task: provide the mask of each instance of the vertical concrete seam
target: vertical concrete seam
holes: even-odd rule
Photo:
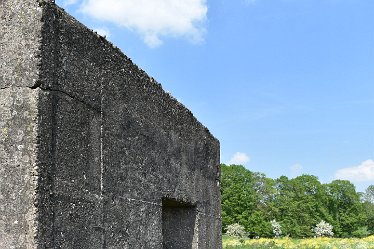
[[[51,240],[53,248],[57,247],[56,246],[55,229],[55,218],[56,220],[55,205],[56,200],[55,193],[55,186],[56,164],[56,157],[57,129],[57,122],[56,118],[57,110],[57,99],[55,94],[52,94],[51,100],[52,104],[52,115],[51,119],[52,133],[52,142],[51,151],[52,155],[51,176],[51,186],[50,195],[51,201],[52,225],[51,223],[52,233],[51,237],[52,236]]]
[[[52,178],[51,183],[51,200],[52,208],[51,206],[52,216],[52,244],[53,248],[56,248],[56,234],[55,236],[56,230],[55,226],[56,218],[56,210],[55,208],[56,204],[55,187],[55,183],[57,159],[57,129],[58,127],[57,120],[58,98],[56,93],[52,93],[52,100],[51,98],[52,104],[52,153],[53,161],[52,159],[51,178]],[[54,7],[50,7],[53,12],[54,20],[53,28],[54,30],[54,42],[53,40],[54,50],[55,54],[53,59],[54,61],[53,65],[54,65],[53,73],[52,78],[52,84],[56,86],[59,84],[59,76],[58,74],[61,67],[60,59],[61,55],[60,32],[60,17],[58,12]]]
[[[195,243],[196,249],[200,248],[199,247],[199,240],[200,230],[200,226],[201,212],[198,211],[198,209],[196,209],[197,213],[195,223],[195,229],[194,233],[195,232],[194,236],[196,239]]]
[[[102,230],[101,228],[102,236],[102,249],[105,249],[106,245],[105,244],[105,225],[104,218],[105,220],[104,205],[104,173],[103,152],[103,83],[101,80],[100,89],[100,165],[101,169],[100,182],[100,191],[101,197],[100,195],[101,213],[101,222]]]

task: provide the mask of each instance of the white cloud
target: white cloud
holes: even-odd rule
[[[298,164],[295,164],[291,166],[290,169],[292,177],[295,177],[301,175],[301,174],[303,170],[303,169],[302,165]]]
[[[199,42],[203,40],[204,26],[207,16],[207,9],[206,0],[114,0],[83,0],[81,7],[81,11],[85,14],[97,20],[102,21],[110,22],[122,27],[136,32],[141,35],[147,45],[151,47],[156,47],[162,44],[162,37],[182,37],[194,42]]]
[[[96,28],[93,30],[99,34],[99,35],[109,38],[111,34],[109,30],[105,27],[100,27],[102,28]]]
[[[360,165],[351,167],[343,168],[336,171],[335,175],[336,179],[340,179],[349,180],[353,182],[357,182],[374,181],[374,161],[372,160],[367,160],[363,162]]]
[[[236,152],[233,156],[228,163],[229,164],[243,165],[244,164],[249,162],[250,161],[250,157],[246,154],[241,152]]]

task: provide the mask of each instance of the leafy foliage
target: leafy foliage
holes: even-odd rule
[[[228,225],[236,223],[241,224],[251,238],[262,237],[272,238],[275,234],[272,221],[276,220],[281,227],[281,234],[295,238],[314,237],[316,232],[312,229],[322,220],[332,225],[334,236],[341,237],[363,236],[363,234],[374,234],[374,185],[370,186],[366,192],[361,194],[356,192],[354,185],[348,181],[335,180],[327,184],[322,184],[317,177],[310,175],[303,175],[292,179],[282,176],[277,179],[268,178],[263,174],[250,171],[240,165],[233,165],[229,166],[222,164],[221,169],[222,223],[223,223],[224,233]]]
[[[222,227],[226,228],[230,225],[236,223],[244,225],[245,229],[248,229],[250,225],[248,222],[249,218],[251,215],[251,211],[255,210],[256,198],[256,194],[254,188],[254,183],[253,174],[242,166],[236,165],[228,166],[222,165],[221,170],[221,175],[222,179],[221,183],[222,207]]]
[[[365,214],[367,218],[366,227],[367,225],[367,230],[369,234],[374,234],[374,185],[370,185],[364,194],[363,203],[363,208],[365,212]]]

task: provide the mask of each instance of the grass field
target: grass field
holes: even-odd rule
[[[352,238],[348,239],[330,238],[321,238],[299,239],[282,238],[278,239],[246,239],[242,240],[224,235],[223,238],[223,248],[226,249],[292,249],[374,249],[374,235],[366,238],[360,239]]]

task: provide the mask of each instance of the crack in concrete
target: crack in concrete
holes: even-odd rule
[[[36,87],[28,87],[31,89],[39,89],[45,92],[50,92],[59,93],[64,95],[82,104],[87,107],[87,108],[92,110],[98,113],[101,113],[102,111],[88,103],[71,94],[67,92],[60,89],[44,88],[40,86]]]
[[[103,157],[103,117],[103,112],[102,107],[98,108],[91,105],[82,100],[74,93],[73,94],[60,89],[55,89],[42,87],[42,82],[38,81],[34,86],[1,86],[0,91],[12,90],[17,91],[24,89],[28,89],[31,91],[40,91],[48,93],[55,93],[51,94],[52,114],[51,127],[52,125],[52,134],[51,136],[54,141],[51,142],[52,146],[51,153],[53,157],[52,161],[55,162],[56,151],[56,146],[57,142],[55,140],[57,137],[57,127],[55,118],[57,110],[57,98],[60,98],[64,96],[71,99],[72,101],[77,102],[81,104],[88,109],[94,112],[99,114],[101,119],[100,123],[101,129],[100,133],[101,147],[100,155],[101,165],[101,195],[98,201],[102,208],[102,220],[101,224],[104,229],[101,230],[102,244],[101,248],[103,249],[106,248],[105,229],[104,199],[103,176],[104,172]],[[52,203],[56,202],[55,197],[55,179],[51,179],[51,186],[50,198]],[[54,246],[56,242],[54,237],[55,227],[54,229],[56,217],[52,217],[52,240],[51,244]],[[51,169],[51,178],[55,175],[54,171],[56,171],[54,162]],[[53,216],[55,216],[55,210],[52,211]]]
[[[38,80],[37,80],[33,86],[29,87],[29,88],[33,89],[37,89],[38,88],[42,85],[42,81]]]
[[[41,85],[41,83],[39,83],[32,86],[4,86],[0,87],[0,90],[14,89],[27,88],[34,90],[40,89],[41,90],[45,92],[51,92],[60,93],[78,102],[95,111],[100,112],[102,112],[102,110],[100,111],[99,110],[88,103],[67,92],[60,89],[44,88]]]

